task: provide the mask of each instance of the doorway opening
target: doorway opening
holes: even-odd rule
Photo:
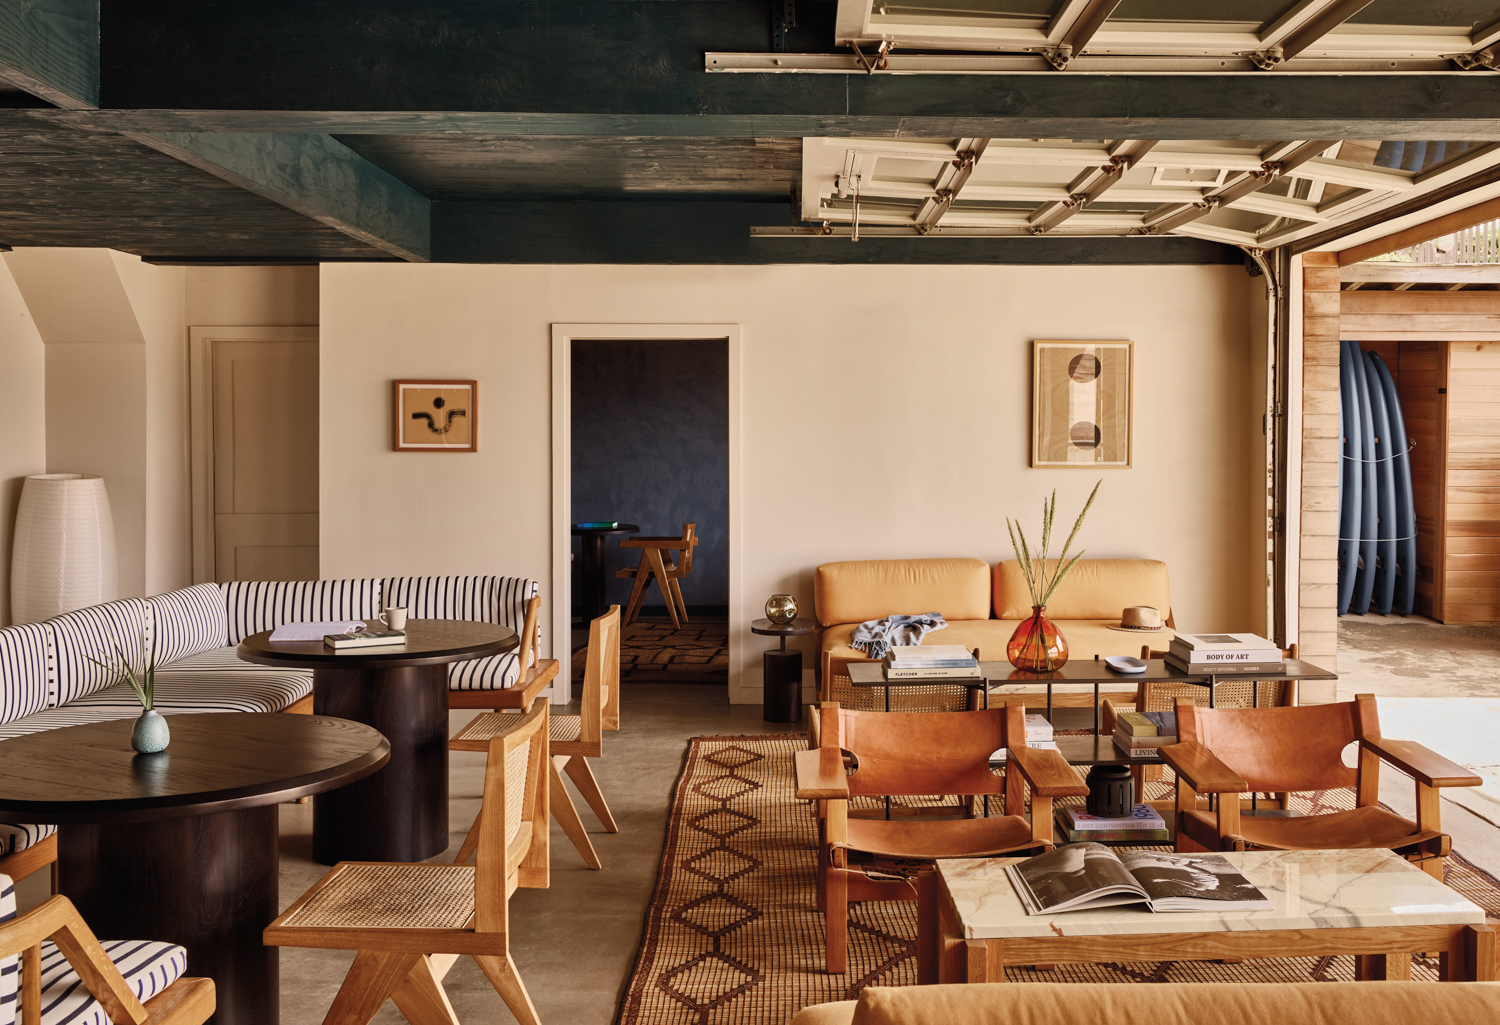
[[[621,676],[624,682],[726,685],[732,701],[738,678],[731,628],[738,610],[735,592],[737,330],[719,325],[554,325],[554,650],[577,655],[572,683],[580,682],[589,621],[615,604],[622,608]]]

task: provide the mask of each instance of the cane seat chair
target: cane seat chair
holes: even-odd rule
[[[472,689],[456,689],[450,685],[448,692],[448,708],[513,709],[528,709],[533,701],[558,675],[561,666],[557,659],[539,659],[541,595],[534,595],[525,601],[525,613],[517,650],[518,678],[507,687]]]
[[[325,1025],[364,1025],[390,998],[410,1021],[419,1025],[457,1022],[441,982],[460,954],[470,953],[521,1025],[540,1025],[511,953],[508,900],[517,887],[546,888],[549,884],[548,789],[544,788],[548,706],[543,702],[526,714],[498,716],[505,728],[488,739],[476,864],[340,862],[264,930],[266,945],[359,951],[326,1017]]]
[[[1177,703],[1178,744],[1160,749],[1162,756],[1177,774],[1177,851],[1306,850],[1380,848],[1393,850],[1436,878],[1442,879],[1442,859],[1451,849],[1450,837],[1441,831],[1439,788],[1482,785],[1478,776],[1421,745],[1382,737],[1374,695],[1358,695],[1354,701],[1313,706],[1206,709],[1183,699]],[[1241,816],[1240,793],[1266,791],[1292,793],[1341,789],[1353,788],[1356,800],[1354,809],[1295,817]],[[1379,775],[1382,760],[1414,778],[1416,787],[1416,822],[1379,806]],[[1358,743],[1357,767],[1345,766],[1341,753],[1352,743]],[[1200,807],[1198,794],[1218,795],[1213,810]]]
[[[815,801],[818,824],[817,906],[825,915],[826,970],[834,974],[846,971],[848,905],[851,901],[916,899],[918,877],[930,875],[936,859],[1042,852],[1052,848],[1052,802],[1055,797],[1085,795],[1088,789],[1058,752],[1025,747],[1024,709],[1019,702],[985,710],[944,714],[846,710],[831,702],[819,706],[821,747],[794,754],[797,797]],[[1004,815],[936,820],[877,820],[850,817],[849,804],[855,798],[935,794],[1004,799]],[[1008,751],[1003,774],[990,768],[991,754],[1003,748]],[[1030,787],[1030,821],[1023,815]]]
[[[633,536],[619,542],[622,549],[641,549],[641,557],[637,566],[624,568],[616,572],[617,578],[634,580],[632,591],[625,610],[625,625],[632,623],[639,614],[650,582],[655,579],[675,628],[680,629],[682,624],[689,621],[679,581],[691,573],[694,549],[699,542],[696,536],[696,522],[685,524],[681,537]],[[664,553],[677,553],[675,558],[667,558]]]
[[[609,612],[591,622],[580,715],[551,715],[549,730],[549,783],[552,814],[591,869],[602,869],[602,864],[559,773],[566,772],[609,833],[618,829],[586,759],[602,756],[602,731],[619,729],[619,670],[620,608],[612,605]],[[488,713],[477,717],[450,740],[450,750],[482,750],[487,737],[497,728],[504,728],[505,714]],[[459,861],[465,861],[477,842],[478,820],[460,850]]]
[[[25,1025],[200,1025],[216,1012],[215,986],[212,979],[185,977],[186,953],[183,947],[166,942],[99,941],[70,901],[57,895],[18,917],[13,879],[0,874],[0,1021]]]

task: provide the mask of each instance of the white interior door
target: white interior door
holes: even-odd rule
[[[315,341],[229,339],[205,336],[194,354],[203,356],[208,444],[201,446],[210,465],[197,464],[206,474],[207,523],[199,522],[211,530],[211,578],[215,581],[317,579],[319,575],[318,542],[318,457],[319,394],[318,347]]]

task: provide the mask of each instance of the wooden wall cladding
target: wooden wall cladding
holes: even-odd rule
[[[1500,342],[1454,341],[1448,347],[1446,420],[1447,442],[1447,476],[1445,494],[1444,622],[1500,622]]]

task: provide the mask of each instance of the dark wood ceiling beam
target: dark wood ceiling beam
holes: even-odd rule
[[[67,110],[97,106],[99,96],[99,0],[0,0],[0,81]]]
[[[401,259],[422,263],[431,259],[429,199],[326,134],[281,134],[131,133],[127,137],[289,208]]]

